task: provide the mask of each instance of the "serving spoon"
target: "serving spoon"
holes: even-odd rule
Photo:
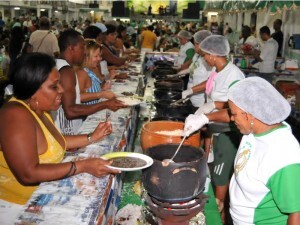
[[[170,105],[174,106],[179,104],[184,103],[190,99],[189,97],[186,98],[177,100],[174,102],[170,104]]]
[[[174,161],[173,161],[178,152],[181,147],[187,136],[185,135],[179,145],[177,149],[171,159],[165,159],[162,161],[162,165],[164,166],[168,166],[170,162],[171,163],[174,163]]]

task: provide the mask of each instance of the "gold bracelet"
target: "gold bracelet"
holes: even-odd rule
[[[71,165],[70,169],[67,174],[63,177],[63,179],[68,178],[70,175],[71,177],[71,172],[72,174],[73,175],[74,175],[77,170],[77,169],[76,165],[74,161],[71,161]],[[74,169],[74,172],[72,173],[72,172]]]

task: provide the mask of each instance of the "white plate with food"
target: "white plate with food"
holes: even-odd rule
[[[117,97],[117,99],[121,101],[124,105],[130,106],[134,106],[139,104],[143,102],[141,99],[141,97],[129,96],[120,96],[122,97]]]
[[[138,153],[126,152],[112,152],[114,153],[109,153],[102,156],[102,158],[108,160],[112,160],[113,162],[109,167],[108,165],[109,168],[116,169],[122,171],[134,171],[144,169],[151,166],[153,163],[153,159],[150,157],[146,155]]]

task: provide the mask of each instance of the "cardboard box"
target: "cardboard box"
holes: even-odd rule
[[[300,85],[298,83],[291,81],[280,81],[276,82],[276,85],[275,85],[277,89],[283,96],[287,98],[289,96],[295,95],[296,91],[299,90],[300,90]]]

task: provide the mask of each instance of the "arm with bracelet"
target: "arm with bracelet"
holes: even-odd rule
[[[66,140],[67,145],[67,149],[77,148],[86,146],[95,142],[96,142],[100,141],[112,132],[112,126],[110,121],[105,121],[107,122],[100,122],[93,132],[87,134],[75,135],[66,135],[64,136]]]

